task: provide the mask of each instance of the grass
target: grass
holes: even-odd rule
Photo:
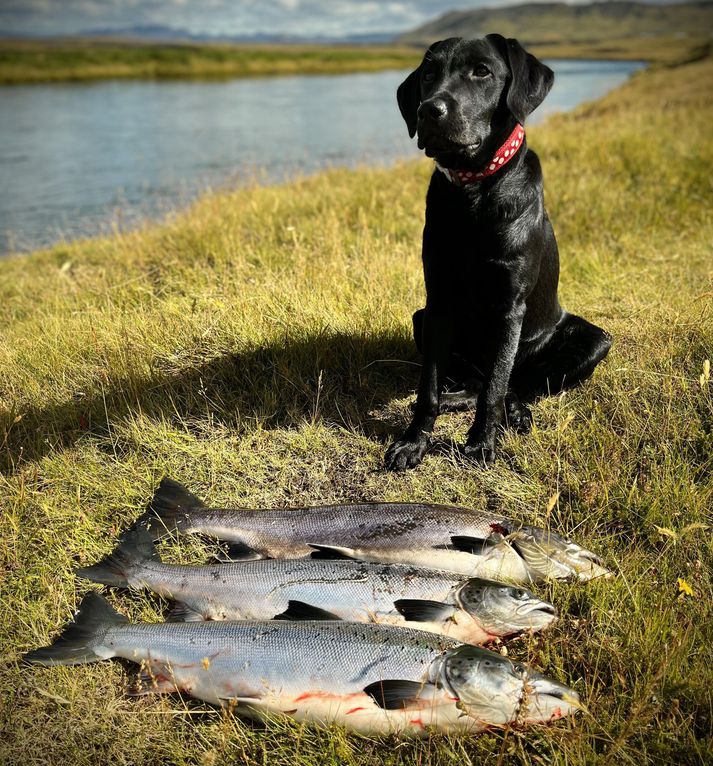
[[[426,44],[449,36],[478,37],[497,29],[503,36],[517,38],[528,48],[538,45],[569,43],[606,46],[610,41],[628,40],[630,44],[641,44],[655,49],[662,38],[676,38],[690,46],[695,39],[710,41],[710,31],[713,25],[713,9],[708,2],[649,3],[600,0],[596,2],[571,4],[560,2],[489,5],[462,10],[451,10],[417,28],[397,36],[396,42],[407,44]]]
[[[130,78],[223,78],[302,74],[326,74],[406,68],[418,65],[421,52],[413,48],[384,46],[270,45],[137,43],[117,40],[104,41],[88,39],[41,42],[11,41],[0,42],[0,84]]]
[[[423,47],[389,46],[263,45],[135,43],[115,40],[103,41],[89,39],[36,42],[28,41],[0,41],[0,84],[118,79],[206,79],[305,74],[336,74],[349,72],[405,69],[417,66],[422,57]],[[556,40],[529,46],[536,55],[549,58],[630,59],[669,63],[679,59],[693,48],[705,48],[710,45],[708,37],[695,41],[689,38],[663,36],[655,39],[626,37],[579,41]]]
[[[347,764],[589,765],[700,764],[713,762],[712,726],[711,543],[713,399],[703,365],[713,352],[712,284],[713,194],[711,187],[713,59],[641,72],[616,92],[531,130],[530,143],[543,161],[549,211],[558,235],[562,261],[561,296],[566,306],[608,329],[616,340],[608,359],[585,386],[534,406],[535,431],[527,437],[504,434],[496,467],[484,472],[447,452],[427,456],[419,470],[396,476],[380,469],[386,443],[406,425],[419,366],[409,333],[410,313],[424,302],[418,248],[429,162],[408,163],[393,169],[326,173],[285,186],[207,196],[173,221],[109,239],[90,240],[0,262],[0,496],[1,646],[0,764]],[[549,585],[540,590],[562,610],[559,625],[545,636],[509,642],[508,652],[575,686],[589,712],[555,726],[411,743],[374,740],[275,721],[261,728],[187,699],[125,696],[128,667],[117,662],[70,668],[40,669],[21,666],[20,653],[52,640],[88,586],[74,581],[72,569],[109,551],[118,531],[139,513],[164,473],[178,478],[213,504],[264,506],[363,499],[432,501],[503,510],[516,518],[562,531],[601,554],[618,575],[612,582]],[[112,594],[114,604],[135,619],[160,619],[160,607],[147,596]],[[470,417],[456,414],[439,419],[437,436],[462,440]],[[198,543],[166,553],[195,560],[206,554]],[[693,596],[680,593],[678,577],[690,585]]]

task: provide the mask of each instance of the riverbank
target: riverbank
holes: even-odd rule
[[[421,52],[409,47],[302,45],[254,45],[167,43],[141,43],[131,41],[86,39],[42,42],[20,41],[0,41],[0,84],[117,79],[213,79],[301,74],[335,74],[405,68],[419,64]]]
[[[0,41],[0,84],[118,79],[213,79],[300,74],[334,74],[409,68],[419,64],[423,51],[420,47],[391,46],[265,45],[257,46],[221,44],[158,43],[150,44],[118,40],[86,39],[82,40],[30,41]],[[675,37],[643,38],[628,37],[597,42],[534,45],[529,49],[539,57],[636,60],[664,63],[678,61],[706,45],[706,41]]]
[[[529,130],[529,142],[543,163],[548,207],[561,245],[563,305],[608,329],[615,337],[611,355],[584,387],[534,405],[535,431],[527,437],[505,434],[495,468],[487,472],[463,464],[448,450],[428,456],[418,471],[389,476],[380,469],[385,444],[406,424],[419,361],[410,338],[410,313],[423,302],[419,243],[429,162],[407,163],[392,170],[332,171],[293,184],[207,196],[172,222],[113,238],[91,240],[0,261],[0,550],[3,664],[0,673],[0,763],[93,765],[98,763],[167,764],[451,764],[703,764],[711,761],[711,537],[713,400],[703,364],[713,348],[711,287],[713,59],[641,72],[615,93]],[[508,652],[577,687],[588,709],[572,721],[525,731],[495,731],[470,740],[432,738],[420,743],[387,743],[275,722],[257,729],[224,712],[175,697],[126,697],[127,668],[117,662],[73,668],[29,669],[18,662],[22,652],[47,642],[70,616],[86,586],[73,581],[72,570],[108,552],[118,531],[137,515],[164,473],[180,479],[212,504],[270,506],[365,499],[434,501],[503,510],[519,519],[565,531],[602,556],[618,575],[612,582],[547,586],[539,591],[560,606],[561,622],[545,636],[510,642]],[[113,603],[135,619],[161,619],[161,607],[144,595],[113,594]],[[437,437],[462,441],[471,416],[454,414],[439,420]],[[166,559],[205,560],[207,549],[196,542],[166,549]]]

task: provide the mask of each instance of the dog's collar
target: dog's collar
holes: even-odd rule
[[[485,178],[494,174],[514,157],[524,141],[525,132],[523,125],[517,124],[512,132],[506,140],[498,149],[492,158],[481,171],[463,170],[454,170],[443,167],[436,162],[436,166],[455,186],[466,186],[480,181]]]

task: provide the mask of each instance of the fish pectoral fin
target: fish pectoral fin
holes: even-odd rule
[[[425,684],[414,681],[399,679],[388,679],[371,683],[362,690],[371,697],[377,705],[384,709],[389,710],[407,709],[413,707],[420,707],[420,698],[426,686],[431,686],[431,684]]]
[[[443,621],[453,616],[457,610],[455,606],[446,603],[430,600],[408,599],[399,599],[394,602],[394,606],[398,611],[407,621],[426,622],[436,622]]]
[[[460,551],[477,555],[483,555],[488,549],[493,547],[496,543],[487,539],[482,539],[465,536],[451,536],[451,542],[454,548]]]
[[[127,691],[128,696],[136,697],[151,694],[165,694],[177,692],[179,690],[176,684],[171,671],[169,667],[159,663],[154,663],[147,666],[143,666],[137,675],[134,683]]]
[[[194,622],[205,621],[206,619],[204,615],[192,609],[185,604],[178,601],[169,612],[166,618],[166,622]]]
[[[333,560],[336,559],[353,559],[357,558],[356,552],[350,548],[338,546],[325,545],[308,543],[308,546],[313,549],[310,558],[315,559]]]
[[[330,612],[298,600],[289,600],[287,609],[283,612],[277,615],[272,619],[279,620],[303,621],[308,620],[340,620],[340,617]]]
[[[242,694],[219,696],[218,698],[224,705],[229,707],[236,706],[245,705],[253,707],[259,707],[264,701],[264,695],[256,693],[254,694]]]
[[[261,560],[267,557],[261,552],[256,550],[241,542],[236,542],[229,544],[226,548],[215,553],[213,557],[221,563],[227,563],[248,561]]]

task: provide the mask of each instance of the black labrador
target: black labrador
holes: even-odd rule
[[[385,456],[386,467],[395,471],[413,467],[423,459],[438,412],[476,408],[476,415],[465,445],[465,455],[486,466],[494,460],[496,435],[503,422],[525,434],[532,426],[532,416],[527,404],[539,396],[555,394],[588,378],[610,349],[611,338],[604,330],[562,309],[558,301],[559,256],[554,232],[544,207],[542,173],[537,155],[527,147],[523,125],[527,116],[542,102],[552,86],[555,74],[516,41],[493,33],[480,40],[448,39],[431,45],[421,64],[398,88],[397,101],[411,137],[418,133],[418,146],[437,162],[427,193],[423,248],[426,306],[413,315],[414,336],[423,361],[413,419],[403,436],[391,444]]]

